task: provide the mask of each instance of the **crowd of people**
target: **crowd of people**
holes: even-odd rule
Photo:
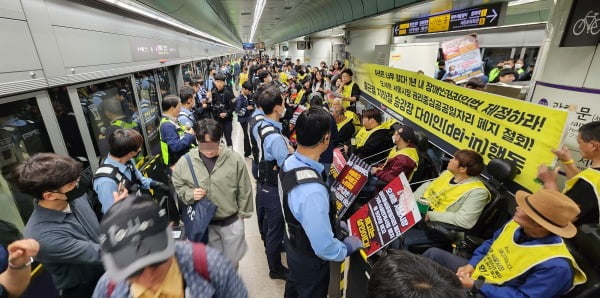
[[[4,243],[7,267],[0,276],[4,292],[18,296],[27,286],[32,256],[46,267],[62,297],[248,297],[247,289],[237,273],[239,262],[247,251],[244,220],[256,214],[267,261],[270,278],[286,280],[284,297],[327,297],[331,261],[341,261],[363,247],[361,239],[348,234],[346,223],[336,218],[334,200],[329,191],[332,180],[330,172],[335,147],[347,156],[354,154],[371,165],[367,194],[378,190],[403,172],[410,181],[427,158],[418,147],[417,133],[412,127],[385,119],[377,108],[357,109],[361,91],[350,69],[337,60],[331,68],[323,61],[317,68],[292,60],[245,58],[209,68],[207,78],[187,74],[179,93],[163,97],[160,127],[161,160],[170,180],[161,181],[143,176],[133,162],[143,149],[144,139],[136,128],[116,128],[107,135],[108,151],[94,177],[91,194],[81,181],[81,162],[53,153],[38,153],[17,167],[19,188],[35,198],[35,209],[24,229],[25,239]],[[576,225],[599,222],[600,148],[600,122],[592,122],[580,127],[578,140],[583,157],[592,161],[590,169],[579,171],[566,147],[553,151],[562,163],[568,179],[565,190],[559,191],[556,171],[540,165],[539,176],[545,188],[532,194],[519,191],[516,195],[517,208],[515,216],[477,249],[470,261],[438,249],[429,249],[421,256],[406,252],[412,245],[436,243],[438,239],[422,224],[407,231],[392,247],[375,265],[368,287],[370,297],[417,297],[481,295],[486,297],[527,296],[558,296],[586,280],[562,239],[575,236]],[[491,195],[480,177],[485,167],[481,154],[464,148],[455,153],[442,174],[415,190],[415,198],[426,207],[422,212],[424,222],[441,222],[468,230],[476,224]],[[169,193],[179,201],[181,211],[206,199],[217,207],[204,232],[205,237],[196,243],[174,240],[172,225],[178,225],[157,202],[156,192]],[[231,134],[235,118],[243,129],[243,152],[233,152]],[[509,71],[514,77],[523,75],[506,68],[494,72],[501,82]],[[481,88],[482,82],[469,82],[467,87]]]

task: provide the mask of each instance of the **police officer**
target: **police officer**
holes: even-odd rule
[[[118,184],[122,182],[125,187],[132,193],[137,189],[143,188],[147,190],[151,188],[165,192],[169,190],[168,186],[163,183],[144,176],[142,174],[133,163],[133,159],[141,152],[144,140],[140,133],[134,129],[118,129],[108,138],[109,147],[110,151],[103,163],[97,170],[94,178],[93,187],[102,205],[102,212],[105,213],[112,205],[114,200],[113,193],[118,191]]]
[[[282,204],[287,231],[286,244],[287,262],[290,270],[285,289],[285,297],[327,297],[329,278],[329,261],[341,261],[362,246],[361,240],[353,236],[348,236],[342,241],[338,240],[334,232],[335,222],[335,204],[331,195],[321,176],[324,168],[322,164],[318,162],[320,156],[329,146],[331,121],[329,113],[320,107],[313,107],[299,115],[296,124],[296,129],[298,145],[296,152],[285,160],[279,175],[281,187]]]
[[[181,105],[180,98],[174,95],[169,95],[164,98],[161,104],[164,116],[160,121],[159,131],[160,135],[161,153],[164,165],[173,166],[179,158],[189,151],[195,139],[195,133],[193,128],[180,125],[177,118],[181,110]]]
[[[106,156],[109,150],[108,147],[108,138],[118,129],[124,129],[133,128],[137,130],[141,133],[140,129],[138,125],[135,121],[128,119],[128,118],[123,111],[121,103],[116,99],[110,98],[112,99],[106,99],[102,102],[101,107],[102,112],[105,117],[110,121],[104,132],[104,138],[100,142],[100,149],[102,156]]]
[[[259,103],[265,115],[264,119],[257,127],[255,138],[258,142],[260,157],[257,184],[257,212],[262,220],[261,233],[264,239],[269,270],[269,276],[273,279],[286,279],[288,275],[288,269],[281,264],[281,255],[284,227],[284,221],[278,191],[278,172],[283,162],[292,151],[285,138],[281,133],[282,125],[279,121],[285,113],[285,105],[278,88],[268,88],[261,93]]]
[[[228,147],[232,147],[232,141],[231,137],[232,131],[232,125],[233,113],[235,106],[233,102],[235,98],[233,93],[226,87],[226,78],[224,74],[218,73],[214,78],[214,83],[215,87],[212,91],[212,108],[213,118],[219,122],[222,125],[226,142]]]

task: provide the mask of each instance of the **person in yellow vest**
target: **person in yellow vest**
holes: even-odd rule
[[[371,167],[371,174],[379,180],[387,184],[401,173],[405,173],[406,177],[410,180],[414,172],[416,171],[419,160],[419,156],[415,145],[416,141],[415,132],[411,126],[395,124],[394,127],[394,132],[392,139],[396,146],[391,149],[385,162],[382,166]]]
[[[341,77],[342,81],[340,86],[336,92],[342,95],[343,104],[344,108],[352,111],[356,111],[355,105],[357,100],[359,99],[360,93],[361,91],[359,87],[356,83],[352,81],[353,77],[353,73],[351,69],[346,69],[342,71]]]
[[[181,109],[181,103],[179,97],[174,95],[167,95],[162,102],[163,118],[161,118],[159,127],[160,137],[161,152],[163,163],[168,166],[174,165],[180,157],[187,153],[192,146],[195,139],[195,133],[193,128],[180,125],[177,119]]]
[[[579,205],[581,212],[575,222],[576,226],[583,224],[598,224],[600,221],[600,196],[599,192],[600,188],[600,121],[595,121],[585,124],[579,128],[577,139],[579,146],[579,150],[583,158],[591,161],[590,167],[582,171],[578,169],[570,153],[569,149],[565,146],[558,150],[551,150],[561,162],[565,173],[568,179],[563,190],[564,193]],[[543,183],[545,189],[560,190],[557,183],[558,167],[550,171],[546,165],[541,165],[538,169],[538,177]]]
[[[377,163],[386,157],[390,148],[394,145],[391,140],[389,129],[390,127],[387,125],[382,124],[383,117],[381,112],[374,108],[363,111],[362,119],[363,127],[356,133],[355,137],[356,143],[354,151],[355,154],[370,164]],[[348,152],[347,145],[344,150]]]
[[[335,120],[338,133],[338,144],[350,146],[352,137],[355,133],[355,128],[352,122],[352,118],[346,115],[344,110],[341,106],[338,110],[334,108],[332,114]]]
[[[109,151],[108,140],[111,135],[118,129],[125,129],[132,128],[137,130],[140,134],[142,133],[138,123],[128,118],[125,114],[123,110],[121,102],[116,99],[110,98],[102,101],[101,107],[101,111],[105,118],[109,120],[109,125],[106,126],[104,132],[104,138],[100,139],[99,145],[99,149],[102,156],[106,156]]]
[[[483,182],[478,177],[484,169],[483,159],[480,154],[472,150],[463,149],[456,152],[448,164],[447,169],[436,179],[420,186],[414,193],[414,197],[422,202],[429,205],[429,209],[424,215],[424,221],[432,221],[445,223],[466,229],[473,228],[490,198],[490,194]],[[426,230],[418,227],[413,227],[404,234],[402,248],[408,249],[411,245],[433,243],[445,240]]]
[[[542,189],[533,194],[522,191],[516,193],[517,206],[513,219],[495,233],[493,237],[478,247],[470,260],[465,259],[436,248],[425,251],[424,256],[435,261],[456,273],[464,288],[469,289],[471,294],[486,297],[556,297],[566,293],[575,286],[583,283],[587,280],[585,273],[581,270],[568,250],[562,238],[571,238],[578,232],[572,222],[580,212],[576,203],[560,192],[553,190]]]
[[[248,82],[248,67],[244,65],[242,73],[240,73],[239,78],[239,83],[240,89],[247,80]]]

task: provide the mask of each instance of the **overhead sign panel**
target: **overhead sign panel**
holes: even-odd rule
[[[560,46],[565,47],[594,46],[600,42],[600,1],[582,0],[575,0],[572,6],[568,22],[564,30]]]
[[[256,48],[254,43],[245,43],[241,44],[243,45],[243,50],[255,50]]]
[[[442,13],[422,18],[414,19],[398,23],[393,27],[393,33],[395,37],[400,36],[452,31],[467,29],[489,27],[498,25],[500,17],[502,13],[503,3],[496,3],[488,5]]]

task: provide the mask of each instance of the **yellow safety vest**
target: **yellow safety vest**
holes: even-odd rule
[[[496,67],[495,67],[491,70],[490,71],[488,77],[489,82],[495,81],[496,76],[497,78],[501,70]]]
[[[287,83],[287,79],[288,77],[287,73],[283,72],[280,72],[279,75],[279,82],[283,83]]]
[[[299,92],[298,90],[294,103],[296,104],[300,104],[301,101],[305,93],[305,89],[303,87]]]
[[[387,129],[381,125],[379,125],[369,130],[367,130],[363,127],[359,130],[355,137],[356,141],[356,148],[359,148],[365,145],[365,144],[373,132],[384,129]]]
[[[413,175],[417,170],[418,165],[419,161],[419,157],[417,149],[412,147],[402,148],[404,149],[399,150],[394,146],[390,151],[386,160],[384,164],[384,168],[387,163],[390,160],[394,158],[399,155],[404,155],[406,156],[415,162],[416,166],[407,178],[408,178],[410,181]]]
[[[307,75],[306,73],[303,75],[298,74],[297,77],[297,82],[299,82],[299,83],[303,81],[303,80]]]
[[[355,84],[355,82],[352,82],[348,85],[344,85],[342,92],[342,95],[345,97],[351,97],[352,89]],[[351,102],[346,100],[343,100],[342,103],[344,108],[348,108],[351,104]],[[358,101],[358,98],[357,99]]]
[[[160,135],[160,141],[161,153],[164,165],[169,165],[169,152],[168,145],[167,143],[163,141],[162,135]],[[169,122],[175,125],[177,129],[177,134],[179,135],[180,139],[185,136],[185,127],[181,125],[179,125],[166,117],[162,117],[160,121],[159,128],[159,134],[160,132],[160,127],[165,123]]]
[[[346,118],[339,123],[336,123],[337,128],[338,132],[348,123],[354,119],[347,117],[345,114]]]
[[[357,114],[349,110],[346,110],[344,113],[345,117],[348,118],[352,119],[352,122],[355,127],[356,131],[360,130],[361,126],[361,120]]]
[[[110,122],[111,125],[119,127],[123,129],[135,128],[139,126],[137,124],[136,122],[132,122],[130,123],[122,120],[122,119],[118,119]]]
[[[584,180],[591,185],[594,191],[596,198],[600,204],[600,195],[598,191],[600,187],[600,171],[592,168],[587,168],[571,178],[565,182],[565,187],[563,193],[568,192],[576,183],[580,179]]]
[[[523,274],[534,266],[550,259],[560,257],[568,259],[575,270],[573,277],[573,287],[586,282],[587,278],[584,272],[580,269],[562,240],[560,243],[552,244],[520,245],[514,242],[514,236],[519,226],[515,221],[511,220],[503,229],[499,236],[492,244],[488,252],[476,266],[472,276],[475,279],[481,276],[485,276],[485,282],[490,284],[501,285]]]
[[[445,212],[447,208],[456,202],[466,193],[474,189],[480,188],[487,190],[483,182],[478,180],[465,183],[452,184],[450,183],[454,176],[450,171],[445,171],[436,179],[432,183],[425,192],[423,196],[428,202],[431,209],[438,212]]]

